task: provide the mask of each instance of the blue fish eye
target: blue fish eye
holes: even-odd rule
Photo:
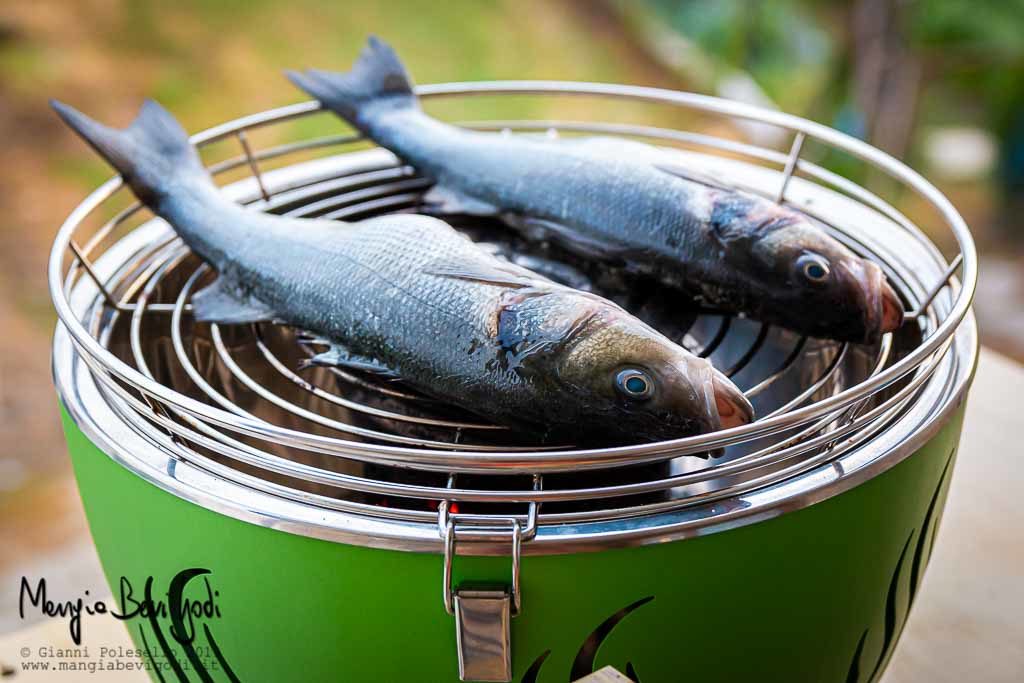
[[[616,378],[616,387],[626,396],[633,399],[642,399],[649,398],[653,393],[653,383],[649,376],[640,370],[632,369],[627,369],[619,372]]]
[[[628,391],[635,393],[643,393],[647,388],[647,384],[645,380],[637,376],[627,378],[625,385]]]
[[[824,282],[828,279],[830,272],[829,264],[825,259],[819,256],[811,254],[805,254],[798,259],[797,264],[798,268],[805,278],[813,283],[819,284]]]

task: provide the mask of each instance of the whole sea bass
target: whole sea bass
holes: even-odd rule
[[[371,138],[437,182],[427,197],[448,213],[496,214],[531,238],[557,241],[567,249],[659,279],[707,304],[742,313],[813,336],[870,343],[903,323],[903,305],[877,265],[854,254],[800,213],[751,194],[708,182],[706,174],[656,162],[667,158],[655,148],[637,143],[605,139],[553,140],[464,130],[436,120],[421,112],[407,72],[390,46],[372,37],[350,73],[340,74],[316,70],[288,74],[292,81]]]
[[[416,389],[489,418],[540,435],[604,445],[668,439],[746,423],[752,419],[751,407],[738,389],[706,361],[687,352],[611,302],[554,283],[490,255],[441,220],[425,216],[389,215],[350,224],[335,221],[285,218],[251,210],[230,201],[217,189],[182,127],[157,103],[148,100],[134,122],[125,130],[111,129],[60,103],[52,103],[58,114],[120,172],[138,198],[173,227],[189,247],[217,270],[218,280],[192,297],[195,319],[227,323],[281,320],[322,335],[332,346],[313,360],[400,378]]]

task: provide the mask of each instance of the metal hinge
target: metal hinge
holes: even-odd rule
[[[438,529],[444,543],[443,600],[446,612],[455,616],[460,681],[507,682],[512,678],[510,620],[521,612],[522,599],[520,581],[521,548],[524,541],[529,541],[536,536],[538,503],[530,502],[525,528],[517,516],[476,515],[451,513],[449,501],[441,501],[438,511]],[[511,540],[512,576],[511,584],[484,584],[465,582],[452,589],[452,569],[457,543],[461,538],[462,542]],[[540,489],[540,477],[534,477],[534,489]]]

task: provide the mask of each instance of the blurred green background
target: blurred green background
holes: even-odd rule
[[[1024,360],[1024,230],[1018,222],[1024,202],[1024,0],[859,0],[851,3],[820,0],[542,0],[337,2],[332,0],[248,1],[11,0],[0,5],[0,217],[0,330],[0,631],[18,627],[10,617],[16,583],[6,578],[42,566],[73,571],[80,553],[91,553],[64,451],[49,374],[49,343],[54,323],[44,276],[48,247],[59,224],[86,192],[111,175],[107,167],[61,125],[45,104],[57,96],[103,121],[125,125],[145,96],[160,100],[192,131],[230,118],[304,99],[281,75],[282,68],[309,66],[346,69],[370,32],[393,42],[420,82],[529,78],[619,82],[688,90],[736,98],[811,118],[872,142],[920,170],[952,198],[974,231],[984,259],[977,307],[984,343]],[[450,115],[463,119],[515,116],[594,117],[587,100],[558,100],[542,106],[525,100],[500,105],[484,99]],[[694,128],[785,149],[789,141],[772,130],[720,124],[661,110],[643,114],[645,121]],[[874,189],[885,182],[846,159],[822,154],[814,159]],[[341,124],[323,116],[266,135],[284,137],[310,133],[302,126],[340,131]],[[936,218],[907,196],[895,195],[898,206],[928,231]],[[636,117],[628,106],[607,114],[611,118]],[[944,234],[934,235],[948,249]]]

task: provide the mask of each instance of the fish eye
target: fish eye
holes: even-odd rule
[[[816,284],[821,284],[827,281],[830,274],[830,269],[828,261],[824,258],[816,254],[803,254],[797,261],[796,266],[799,271],[807,281]]]
[[[631,399],[640,400],[649,398],[653,395],[654,389],[654,383],[650,376],[646,373],[637,369],[626,369],[619,372],[616,377],[616,388],[623,394]]]

